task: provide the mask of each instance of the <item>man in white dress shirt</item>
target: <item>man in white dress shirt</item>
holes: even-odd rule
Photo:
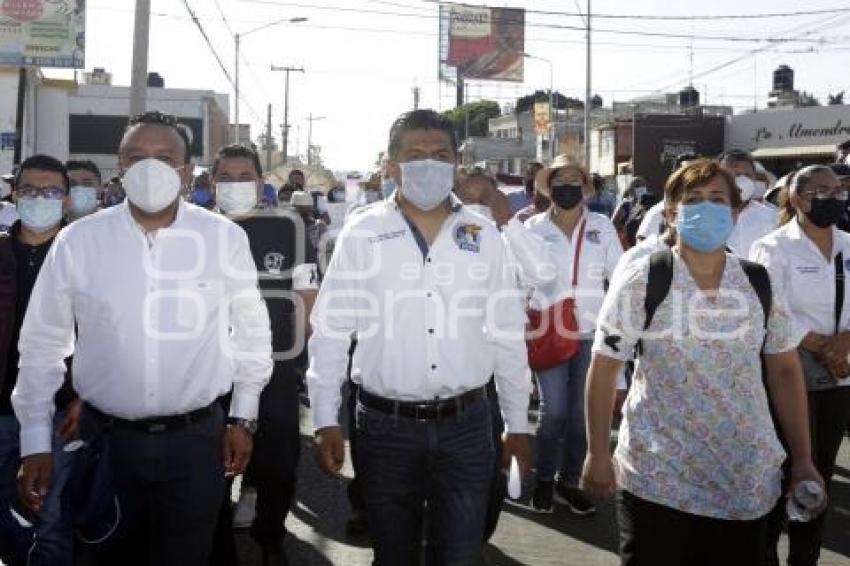
[[[191,179],[188,137],[173,117],[151,111],[132,120],[121,141],[118,159],[129,201],[73,223],[56,237],[33,291],[19,341],[20,371],[12,402],[21,426],[22,467],[18,486],[26,505],[37,510],[47,493],[51,468],[51,422],[53,397],[65,371],[64,359],[73,354],[73,386],[85,404],[79,430],[108,442],[115,493],[122,513],[116,532],[99,548],[102,564],[197,566],[206,565],[227,474],[242,473],[250,457],[260,394],[272,370],[269,315],[257,288],[257,274],[245,232],[227,219],[181,201],[179,192]],[[230,416],[226,427],[220,398],[232,390]]]
[[[756,199],[756,167],[754,161],[749,153],[738,150],[732,150],[720,155],[720,163],[735,175],[736,183],[741,191],[742,203],[737,211],[734,230],[727,240],[727,247],[739,257],[746,258],[750,256],[750,249],[755,241],[778,229],[778,209]]]
[[[427,562],[434,565],[475,563],[482,543],[495,454],[491,430],[491,414],[484,387],[494,374],[507,433],[503,436],[503,468],[515,457],[523,470],[528,468],[529,444],[527,412],[530,386],[523,335],[525,320],[522,297],[497,228],[478,214],[472,213],[451,194],[457,155],[452,123],[429,109],[402,114],[390,130],[388,171],[400,186],[390,199],[365,207],[353,215],[341,232],[313,312],[308,379],[314,413],[318,462],[327,473],[338,474],[344,459],[344,442],[338,423],[341,386],[345,378],[351,336],[358,340],[352,363],[352,379],[358,386],[356,434],[369,523],[377,565],[405,565],[418,563],[422,545],[424,511],[428,508]]]

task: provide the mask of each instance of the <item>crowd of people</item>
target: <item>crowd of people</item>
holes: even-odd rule
[[[788,530],[790,566],[817,565],[831,478],[850,417],[850,308],[844,284],[850,253],[847,163],[807,166],[778,180],[743,150],[712,156],[683,156],[661,192],[636,176],[618,200],[607,194],[603,181],[567,155],[527,166],[524,203],[511,202],[492,175],[459,169],[456,133],[449,120],[427,109],[401,115],[390,128],[386,159],[337,230],[296,168],[279,190],[268,183],[255,149],[239,145],[222,147],[209,170],[195,177],[186,134],[174,117],[152,111],[130,120],[118,148],[120,176],[105,181],[95,164],[37,155],[24,160],[10,178],[0,215],[0,560],[9,565],[237,565],[233,528],[248,527],[266,566],[284,564],[285,520],[294,502],[301,445],[301,392],[308,389],[316,462],[325,473],[339,478],[346,456],[346,421],[355,477],[350,483],[350,534],[369,534],[378,566],[475,564],[505,502],[548,514],[559,504],[577,517],[591,516],[599,501],[615,496],[621,558],[624,565],[779,565],[779,534]],[[345,203],[345,189],[334,187],[324,200],[334,206]],[[239,503],[230,502],[234,478],[242,475]],[[612,455],[610,433],[616,425],[620,435]]]

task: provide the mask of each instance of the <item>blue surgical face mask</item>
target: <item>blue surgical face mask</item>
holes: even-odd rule
[[[61,221],[63,213],[63,201],[60,199],[49,199],[42,197],[35,198],[19,198],[17,205],[17,212],[23,225],[30,230],[36,233],[43,233],[59,225]]]
[[[381,189],[384,199],[388,199],[395,190],[396,188],[396,183],[394,179],[389,177],[383,179]]]
[[[93,187],[81,185],[71,186],[69,194],[71,201],[71,215],[76,218],[82,217],[92,213],[97,209],[97,189]]]
[[[206,187],[197,187],[192,190],[191,194],[192,202],[199,206],[204,206],[211,200],[212,196],[210,189]]]
[[[734,227],[730,205],[711,202],[706,200],[696,204],[681,204],[678,209],[677,218],[677,229],[683,243],[688,247],[700,252],[712,252],[724,246]]]

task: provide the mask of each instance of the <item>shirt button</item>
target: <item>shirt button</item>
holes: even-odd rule
[[[433,330],[435,329],[428,329],[428,333],[433,335],[435,331]]]
[[[429,263],[433,262],[432,261],[432,260],[429,256],[426,261]]]
[[[432,293],[430,292],[428,292],[426,296],[428,297],[426,298],[430,298],[432,297]]]
[[[431,367],[432,370],[436,370],[437,369],[437,365],[436,364],[432,364]]]

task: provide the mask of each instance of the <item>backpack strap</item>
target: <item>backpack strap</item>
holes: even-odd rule
[[[835,305],[834,309],[835,329],[835,334],[839,333],[844,302],[845,292],[845,277],[843,255],[842,251],[835,257]]]
[[[766,330],[768,326],[768,321],[772,307],[772,288],[770,278],[767,270],[763,265],[745,259],[739,258],[740,263],[751,285],[757,294],[763,310],[764,318],[764,326]]]
[[[672,283],[673,271],[673,254],[671,250],[667,249],[653,253],[650,257],[646,293],[644,304],[645,315],[644,330],[648,329],[658,307],[664,300],[668,294]],[[642,355],[642,340],[639,340],[636,346],[637,354]]]

